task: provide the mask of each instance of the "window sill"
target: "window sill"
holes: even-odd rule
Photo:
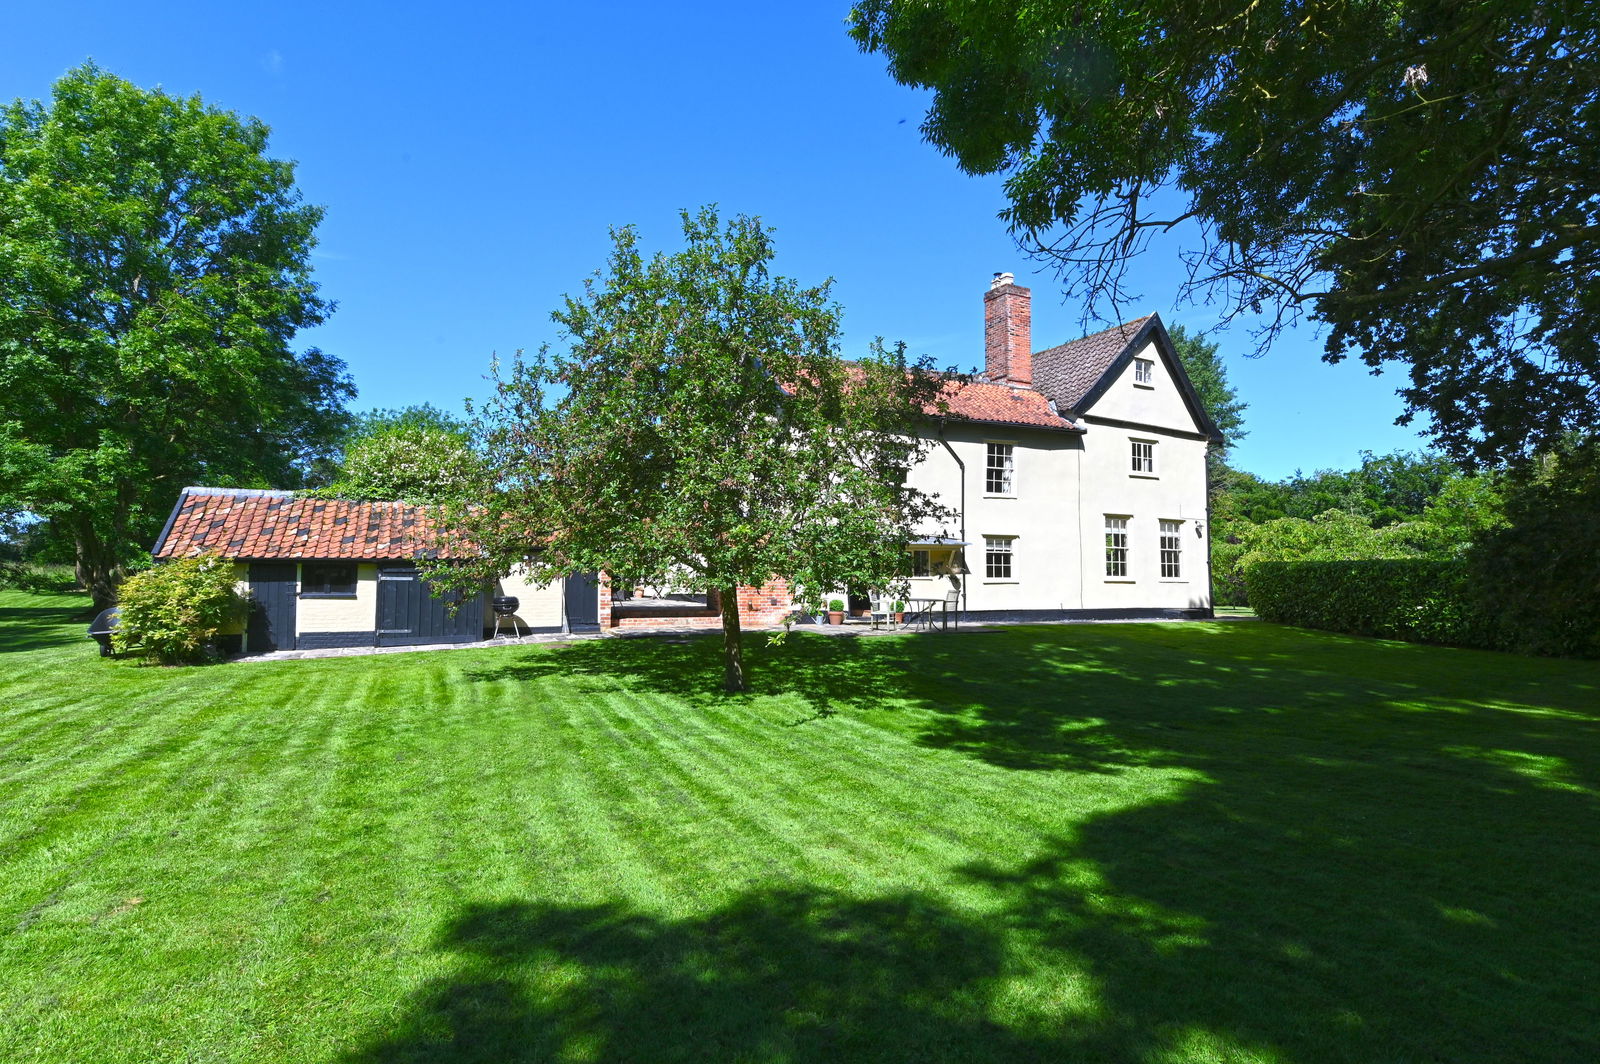
[[[1133,479],[1160,480],[1160,476],[1157,474],[1147,473],[1130,473],[1129,476]]]
[[[1151,383],[1146,383],[1134,382],[1133,387],[1148,390],[1155,390],[1155,385]]]
[[[1163,578],[1158,581],[1164,584],[1187,584],[1191,581],[1185,579],[1177,578]]]
[[[987,494],[987,493],[980,497],[984,499],[1015,499],[1018,497],[1014,494]]]
[[[985,585],[1013,585],[1020,584],[1020,580],[1014,579],[1000,579],[984,579],[980,582]]]
[[[338,599],[353,600],[359,597],[356,592],[341,593],[299,592],[298,597],[304,599]]]
[[[1134,584],[1138,581],[1133,578],[1117,578],[1109,577],[1104,579],[1104,582],[1110,584]]]

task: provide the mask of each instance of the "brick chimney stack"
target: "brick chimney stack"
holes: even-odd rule
[[[1013,273],[995,273],[984,299],[986,362],[986,376],[990,381],[1028,387],[1032,384],[1031,363],[1031,290],[1016,284]]]

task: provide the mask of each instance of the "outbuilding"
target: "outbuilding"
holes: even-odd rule
[[[240,590],[250,598],[252,610],[241,630],[230,634],[248,654],[277,650],[460,643],[482,640],[495,621],[485,604],[493,596],[513,596],[519,601],[513,620],[521,632],[560,632],[593,625],[599,620],[596,581],[563,578],[541,587],[515,571],[477,595],[436,597],[418,569],[418,559],[449,559],[458,547],[440,534],[425,509],[403,503],[313,498],[282,491],[191,486],[184,489],[152,553],[158,561],[210,551],[234,561]]]

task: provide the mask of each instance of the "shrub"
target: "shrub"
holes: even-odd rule
[[[835,598],[829,601],[828,606],[829,610],[833,612],[842,612],[845,608],[845,604],[843,600]]]
[[[1600,552],[1596,546],[1595,528],[1600,527],[1600,439],[1574,441],[1519,468],[1504,479],[1504,524],[1479,530],[1468,558],[1483,596],[1494,603],[1503,620],[1507,649],[1552,655],[1600,657]]]
[[[1224,539],[1213,539],[1210,554],[1213,585],[1213,605],[1224,607],[1241,607],[1249,604],[1239,560],[1246,551],[1246,546],[1235,537],[1231,541]]]
[[[214,553],[170,561],[129,578],[119,590],[120,621],[113,634],[113,647],[120,652],[142,646],[153,658],[167,664],[197,661],[207,657],[221,628],[242,618],[246,604],[236,590],[232,564]]]
[[[19,590],[43,593],[74,591],[80,586],[71,566],[55,564],[41,564],[23,561],[0,561],[0,587],[7,587]]]
[[[1463,560],[1415,559],[1281,562],[1262,561],[1246,569],[1245,578],[1251,604],[1262,619],[1311,628],[1419,642],[1499,649],[1504,640],[1494,612],[1476,591],[1470,568]]]

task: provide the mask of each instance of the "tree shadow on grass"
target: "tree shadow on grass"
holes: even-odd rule
[[[1041,996],[1086,970],[1100,1006],[1096,1017],[1038,1040],[1042,1021],[1018,1024],[971,994],[959,1031],[998,1025],[1010,1059],[1365,1061],[1586,1061],[1600,1059],[1600,937],[1594,931],[1600,884],[1600,666],[1315,634],[1263,625],[1013,629],[979,639],[800,640],[779,651],[761,651],[755,676],[764,695],[793,695],[994,766],[1040,774],[1040,786],[1093,787],[1097,774],[1176,767],[1193,773],[1181,795],[1063,824],[1022,859],[979,861],[943,874],[989,894],[993,916],[970,934],[1003,961],[985,963],[956,989],[969,990],[1000,970],[1025,971]],[[704,690],[716,645],[594,644],[508,665],[483,680],[565,675],[602,689],[639,688],[706,705],[738,701]]]
[[[472,680],[526,682],[557,678],[591,691],[638,690],[697,706],[733,706],[764,696],[794,696],[810,707],[795,722],[822,722],[846,709],[926,745],[955,750],[1008,769],[1110,771],[1155,764],[1206,766],[1216,759],[1250,758],[1260,730],[1278,731],[1290,756],[1432,758],[1443,743],[1499,742],[1513,734],[1576,763],[1590,783],[1600,783],[1600,765],[1583,755],[1600,747],[1600,665],[1359,639],[1259,624],[1017,627],[977,636],[937,635],[859,639],[796,635],[777,648],[749,639],[755,690],[750,696],[718,692],[720,645],[713,637],[666,642],[642,639],[585,641],[467,671]],[[1579,734],[1587,741],[1582,750],[1569,749]]]
[[[1093,971],[1102,1006],[1102,1028],[1078,1048],[1098,1051],[1087,1059],[1177,1060],[1578,1062],[1600,1060],[1600,937],[1592,933],[1600,894],[1600,823],[1595,793],[1537,780],[1488,764],[1465,766],[1435,782],[1397,763],[1302,766],[1293,786],[1273,772],[1221,776],[1174,803],[1145,805],[1094,819],[1020,862],[980,862],[961,871],[994,892],[1010,940],[1038,958],[1081,957]]]
[[[713,912],[677,920],[613,905],[570,907],[512,903],[472,906],[445,929],[438,946],[455,958],[456,970],[421,989],[400,1026],[344,1059],[349,1064],[506,1062],[566,1059],[605,1061],[842,1060],[906,1061],[1038,1059],[1036,1045],[985,1019],[985,990],[1002,963],[997,936],[915,894],[862,901],[823,891],[790,888],[750,893]]]
[[[31,651],[81,644],[91,655],[97,652],[94,643],[86,637],[87,624],[95,615],[86,598],[76,603],[64,596],[51,595],[38,605],[0,607],[0,653]]]

